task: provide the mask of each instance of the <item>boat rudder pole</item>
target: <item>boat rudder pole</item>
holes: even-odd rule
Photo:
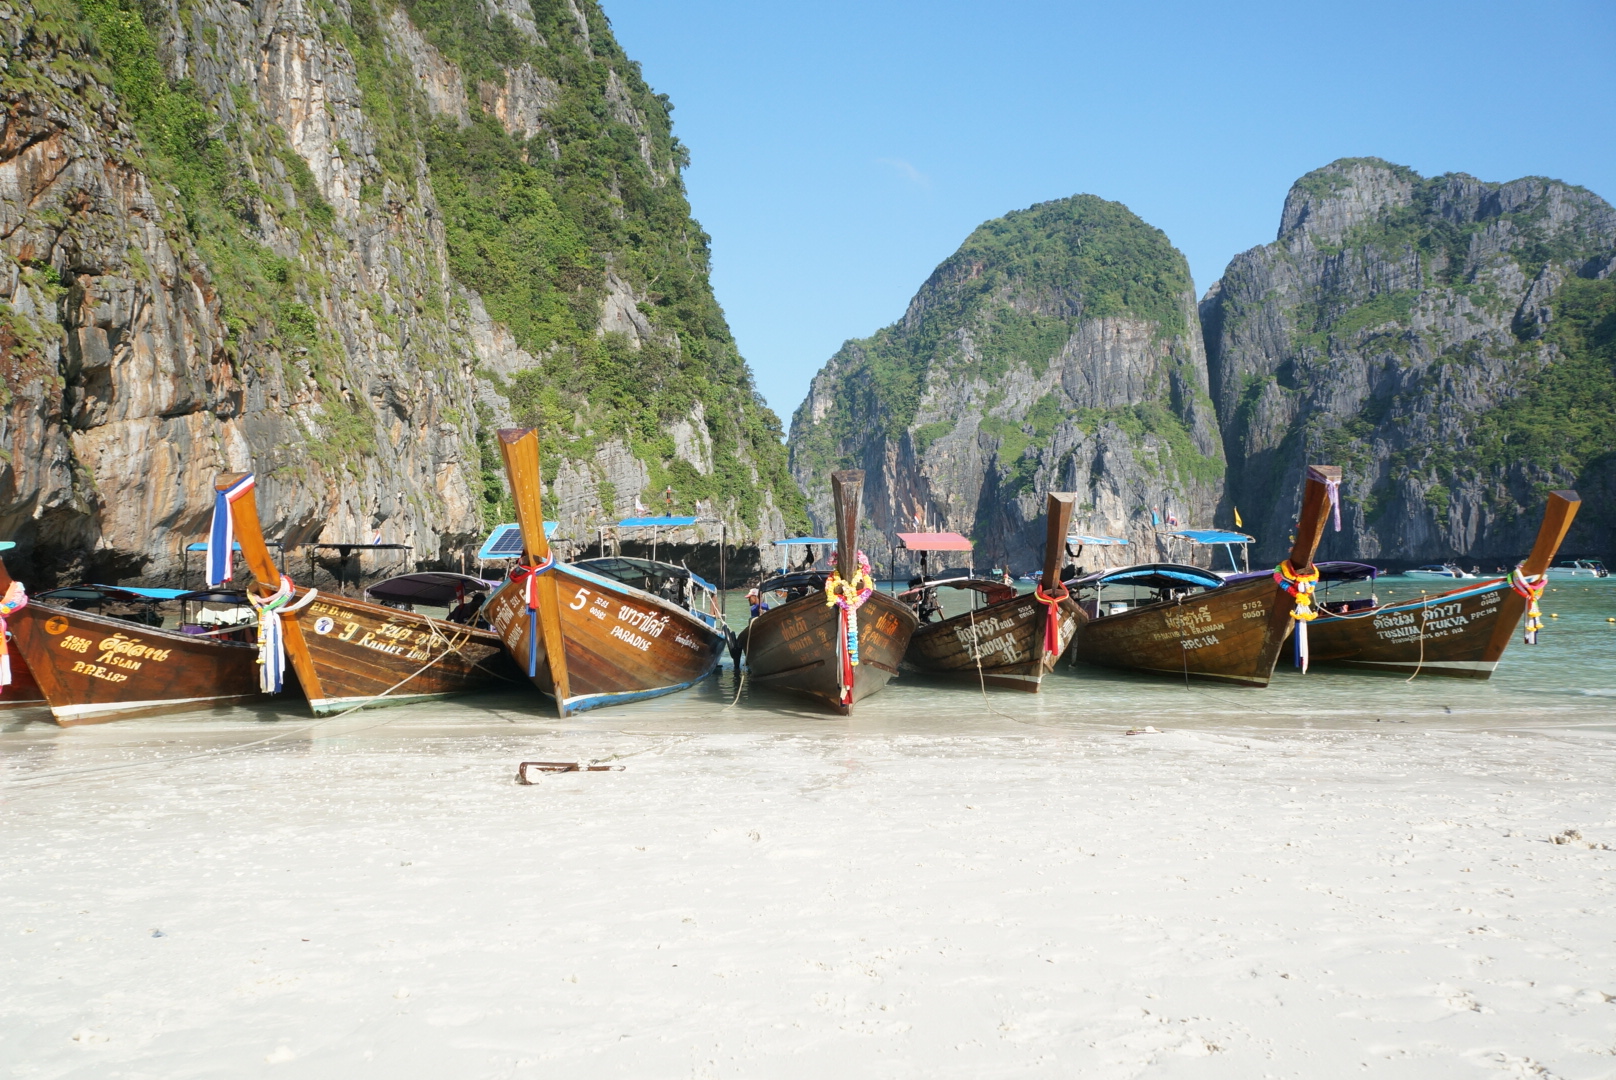
[[[543,641],[559,718],[567,715],[567,699],[571,696],[559,602],[558,583],[552,570],[554,560],[545,532],[542,508],[542,481],[539,440],[535,429],[499,429],[498,438],[523,540],[523,565],[516,572],[520,577],[530,614],[529,641],[529,676],[534,676],[536,632]]]

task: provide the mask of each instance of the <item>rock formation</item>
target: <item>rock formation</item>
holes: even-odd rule
[[[778,535],[802,515],[774,418],[758,399],[707,283],[707,238],[690,218],[679,175],[688,155],[671,133],[667,99],[648,90],[593,1],[412,1],[0,0],[0,95],[0,537],[20,544],[9,560],[34,585],[80,578],[178,584],[183,545],[204,533],[217,469],[255,468],[269,533],[291,541],[381,539],[410,545],[415,560],[452,564],[506,508],[491,429],[514,422],[542,426],[551,504],[564,536],[592,538],[596,527],[644,504],[725,519],[743,544]]]
[[[1166,237],[1118,204],[1081,194],[1031,207],[983,224],[924,283],[901,320],[865,339],[848,341],[814,379],[808,396],[792,418],[791,472],[808,493],[817,528],[830,527],[828,473],[839,466],[866,469],[865,507],[873,528],[882,532],[956,530],[976,540],[975,563],[1031,570],[1041,561],[1044,492],[1054,489],[1080,492],[1077,529],[1129,537],[1132,547],[1085,552],[1087,565],[1189,555],[1181,543],[1157,540],[1172,520],[1186,527],[1208,524],[1222,494],[1223,457],[1187,263]],[[872,540],[865,547],[884,564],[885,543]]]
[[[1301,178],[1286,197],[1277,240],[1237,256],[1200,304],[1211,378],[1229,464],[1225,525],[1237,506],[1266,560],[1280,558],[1307,459],[1329,461],[1345,468],[1342,534],[1326,534],[1325,554],[1400,565],[1461,557],[1492,567],[1520,557],[1530,545],[1548,488],[1576,485],[1587,501],[1564,551],[1606,554],[1613,550],[1611,496],[1616,489],[1616,280],[1616,210],[1590,191],[1535,176],[1499,185],[1458,173],[1430,178],[1377,159],[1343,159]]]

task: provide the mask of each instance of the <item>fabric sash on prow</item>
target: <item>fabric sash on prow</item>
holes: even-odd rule
[[[282,687],[285,662],[289,657],[305,694],[312,700],[321,696],[320,682],[307,651],[298,621],[282,618],[313,601],[318,592],[310,588],[299,601],[292,582],[281,573],[264,540],[256,499],[254,473],[228,472],[216,475],[215,517],[209,543],[210,584],[216,584],[212,570],[220,556],[228,568],[234,545],[239,543],[244,560],[256,581],[256,594],[248,597],[259,618],[260,688],[266,692],[278,692]],[[221,528],[221,511],[226,511],[228,529]]]
[[[1046,612],[1043,649],[1047,657],[1060,652],[1059,632],[1060,614],[1060,601],[1069,594],[1059,578],[1065,554],[1065,542],[1076,505],[1075,494],[1049,492],[1046,501],[1046,542],[1043,569],[1039,584],[1035,588],[1035,598],[1045,606]]]
[[[542,509],[542,485],[538,435],[533,429],[501,429],[497,434],[523,540],[523,564],[513,572],[513,580],[521,585],[529,614],[527,667],[530,678],[536,675],[538,645],[542,643],[551,676],[558,717],[566,717],[570,689],[556,578],[552,572],[554,562],[545,533]]]
[[[1547,572],[1580,507],[1580,496],[1573,490],[1550,491],[1540,529],[1531,552],[1510,577],[1510,584],[1526,602],[1524,642],[1534,646],[1543,624],[1539,604],[1547,579]]]
[[[837,574],[847,581],[854,581],[859,568],[857,544],[858,528],[864,472],[860,470],[840,470],[832,473],[831,481],[837,540]],[[839,619],[839,684],[843,706],[851,704],[854,687],[854,671],[857,655],[857,614],[842,605]]]
[[[1339,467],[1324,465],[1308,465],[1303,502],[1290,555],[1276,573],[1281,585],[1295,598],[1296,606],[1292,613],[1295,630],[1295,654],[1297,666],[1305,673],[1309,663],[1307,627],[1317,613],[1314,594],[1319,572],[1313,567],[1313,559],[1333,508],[1336,513],[1336,526],[1339,531],[1339,490],[1343,474]]]

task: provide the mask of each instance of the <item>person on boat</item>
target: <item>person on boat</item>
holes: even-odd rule
[[[769,606],[761,597],[759,590],[755,588],[750,590],[747,595],[749,605],[750,617],[754,619],[759,617],[763,613],[769,610]]]
[[[482,597],[476,594],[472,594],[465,597],[447,616],[448,621],[460,624],[470,624],[480,608]]]

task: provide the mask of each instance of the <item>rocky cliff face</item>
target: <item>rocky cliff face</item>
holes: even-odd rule
[[[1304,176],[1287,195],[1277,241],[1239,255],[1200,304],[1211,380],[1230,465],[1223,525],[1237,506],[1265,558],[1281,558],[1307,460],[1329,461],[1345,468],[1343,532],[1325,537],[1328,555],[1403,564],[1462,557],[1492,566],[1524,554],[1535,532],[1546,489],[1580,487],[1586,503],[1565,552],[1609,553],[1614,549],[1609,497],[1616,484],[1616,280],[1616,211],[1587,190],[1539,177],[1490,184],[1459,173],[1430,178],[1377,159],[1346,159]]]
[[[726,518],[742,543],[780,534],[802,511],[772,416],[759,402],[707,283],[707,238],[690,219],[679,176],[687,154],[671,134],[667,99],[649,91],[591,0],[454,0],[430,4],[379,0],[5,1],[0,4],[0,255],[0,537],[17,541],[16,568],[37,584],[83,576],[150,583],[177,582],[183,545],[205,530],[216,470],[255,468],[268,532],[292,542],[370,538],[409,544],[417,560],[450,562],[507,510],[491,429],[513,422],[542,426],[550,504],[564,536],[593,537],[595,526],[645,504]]]
[[[901,320],[866,339],[849,341],[817,375],[791,426],[791,470],[808,494],[817,529],[830,527],[828,473],[839,466],[866,469],[865,512],[877,531],[959,531],[976,539],[975,562],[1031,569],[1041,561],[1044,493],[1055,489],[1080,493],[1076,528],[1130,537],[1132,548],[1111,550],[1123,562],[1169,555],[1156,538],[1153,515],[1189,526],[1209,522],[1222,491],[1222,454],[1187,264],[1162,234],[1118,204],[1084,195],[1038,205],[983,224],[921,287]],[[1091,548],[1084,561],[1101,566],[1106,553]]]

